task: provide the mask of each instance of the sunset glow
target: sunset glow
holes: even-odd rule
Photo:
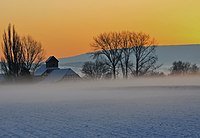
[[[58,57],[66,57],[88,52],[93,50],[90,46],[93,37],[102,32],[127,30],[132,31],[141,31],[147,33],[156,38],[160,45],[181,44],[200,44],[200,0],[189,0],[185,1],[181,0],[164,0],[166,1],[158,0],[0,0],[0,15],[1,19],[0,34],[1,37],[0,42],[2,42],[2,36],[3,32],[7,27],[9,23],[14,24],[18,33],[21,35],[30,35],[35,39],[41,42],[46,51],[47,55],[54,55]]]

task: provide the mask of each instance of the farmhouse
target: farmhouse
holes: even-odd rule
[[[42,81],[49,82],[56,82],[64,80],[76,80],[82,78],[79,75],[70,68],[62,69],[60,69],[58,64],[59,62],[54,56],[50,56],[46,61],[46,63],[42,65],[34,72],[34,76],[38,79],[41,79]]]

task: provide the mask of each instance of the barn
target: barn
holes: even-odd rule
[[[77,80],[82,78],[74,71],[70,68],[62,69],[59,68],[59,63],[58,59],[53,56],[51,56],[46,60],[45,64],[42,64],[34,73],[35,78],[44,82],[57,82],[65,80]]]

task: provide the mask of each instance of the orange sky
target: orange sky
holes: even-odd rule
[[[193,44],[200,43],[200,0],[0,0],[0,35],[2,36],[4,30],[11,23],[15,25],[16,29],[20,35],[30,34],[35,39],[42,42],[43,46],[46,50],[47,56],[52,55],[59,57],[67,57],[91,51],[93,51],[89,44],[91,43],[93,37],[101,32],[129,30],[130,31],[142,31],[148,33],[157,39],[160,44]],[[2,43],[2,37],[0,40]]]

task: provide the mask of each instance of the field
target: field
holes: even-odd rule
[[[68,138],[86,138],[91,137],[114,138],[118,137],[122,138],[135,137],[171,137],[200,137],[200,77],[183,77],[181,78],[141,79],[122,81],[121,80],[115,81],[81,82],[69,82],[57,84],[10,85],[4,85],[0,86],[0,137],[33,138],[43,137]]]

